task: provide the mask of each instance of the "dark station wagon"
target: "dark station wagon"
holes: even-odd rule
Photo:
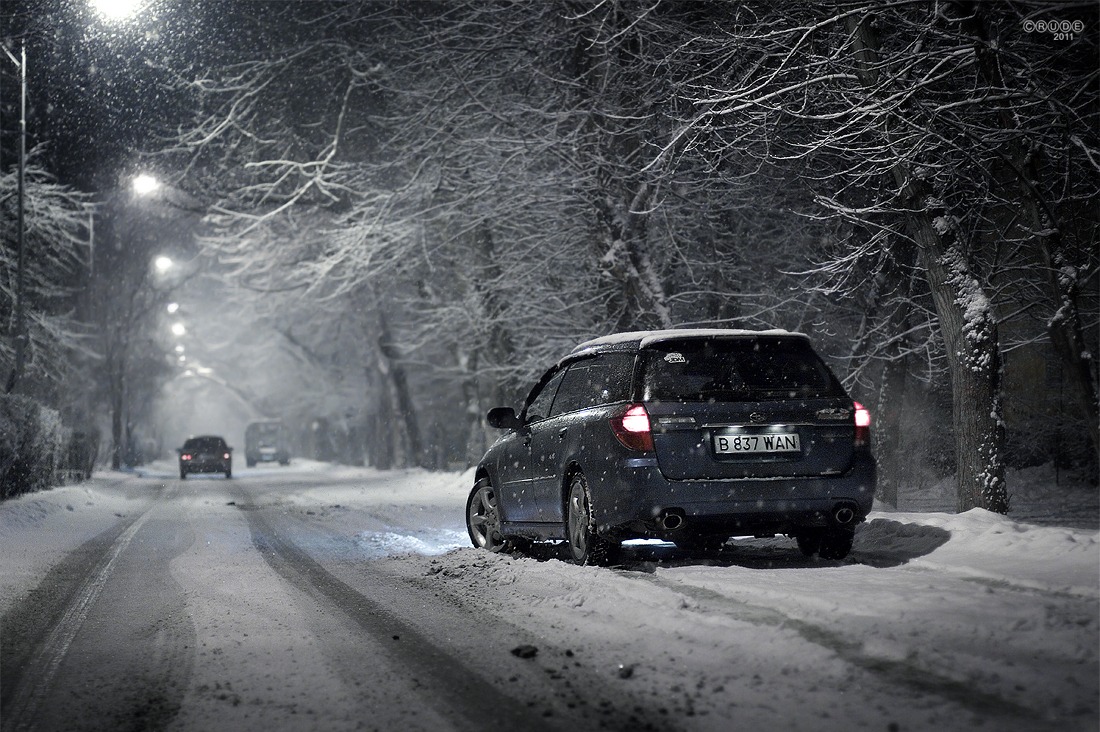
[[[491,409],[486,419],[491,426],[507,430],[481,460],[467,504],[467,525],[473,545],[495,551],[510,551],[534,541],[565,540],[575,562],[606,563],[624,539],[657,538],[691,549],[718,548],[732,536],[793,536],[804,555],[842,560],[850,551],[856,526],[870,512],[876,485],[876,465],[870,450],[869,412],[852,400],[804,335],[780,330],[762,331],[686,329],[616,334],[583,343],[543,375],[531,391],[519,415],[510,406]]]

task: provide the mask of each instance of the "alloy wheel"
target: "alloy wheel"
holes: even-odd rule
[[[471,493],[467,505],[467,525],[469,535],[474,546],[496,552],[507,551],[507,542],[501,534],[500,518],[495,490],[488,480],[482,480],[477,483]]]

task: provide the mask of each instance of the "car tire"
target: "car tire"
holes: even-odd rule
[[[498,500],[496,491],[488,478],[482,478],[476,482],[468,497],[466,508],[466,521],[469,536],[474,547],[481,548],[498,554],[512,551],[513,544],[502,535]]]
[[[232,477],[232,471],[230,470],[225,472],[225,478],[227,479],[231,479]]]
[[[578,565],[604,565],[609,563],[616,544],[596,534],[590,489],[584,474],[578,472],[571,477],[565,512],[565,529],[570,555]]]
[[[841,560],[848,556],[852,548],[854,539],[854,531],[847,529],[831,529],[825,531],[821,538],[819,555],[822,559],[831,560]]]
[[[180,474],[180,480],[185,480],[187,476],[187,475],[186,471],[181,470],[179,476]]]
[[[256,465],[256,461],[252,459],[246,459],[246,467],[251,468],[255,466]]]

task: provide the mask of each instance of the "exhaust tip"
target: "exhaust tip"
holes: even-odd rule
[[[685,521],[684,516],[679,511],[663,511],[657,520],[662,529],[671,531],[681,528]]]
[[[835,508],[833,512],[833,520],[838,524],[844,526],[852,523],[856,517],[855,511],[849,506],[845,505],[842,505]]]

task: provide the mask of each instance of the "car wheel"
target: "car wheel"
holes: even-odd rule
[[[571,556],[576,563],[584,565],[589,564],[603,565],[609,562],[615,544],[596,534],[590,491],[586,478],[582,473],[576,473],[571,480],[566,509],[566,534]]]
[[[822,532],[818,529],[805,529],[794,536],[800,552],[806,557],[811,557],[818,553],[821,547],[822,539]]]
[[[251,459],[246,459],[246,467],[251,468],[255,466],[256,465],[256,461]]]
[[[225,473],[225,478],[227,479],[231,479],[232,477],[232,471],[228,469]]]
[[[848,555],[852,548],[855,532],[847,529],[833,529],[827,531],[822,535],[819,554],[822,559],[833,560],[842,560]]]
[[[476,482],[468,498],[466,510],[467,528],[473,546],[495,552],[509,552],[512,547],[510,542],[504,538],[501,532],[501,523],[496,492],[488,478],[482,478]]]
[[[181,469],[180,472],[180,480],[185,480],[187,476],[187,472]]]

